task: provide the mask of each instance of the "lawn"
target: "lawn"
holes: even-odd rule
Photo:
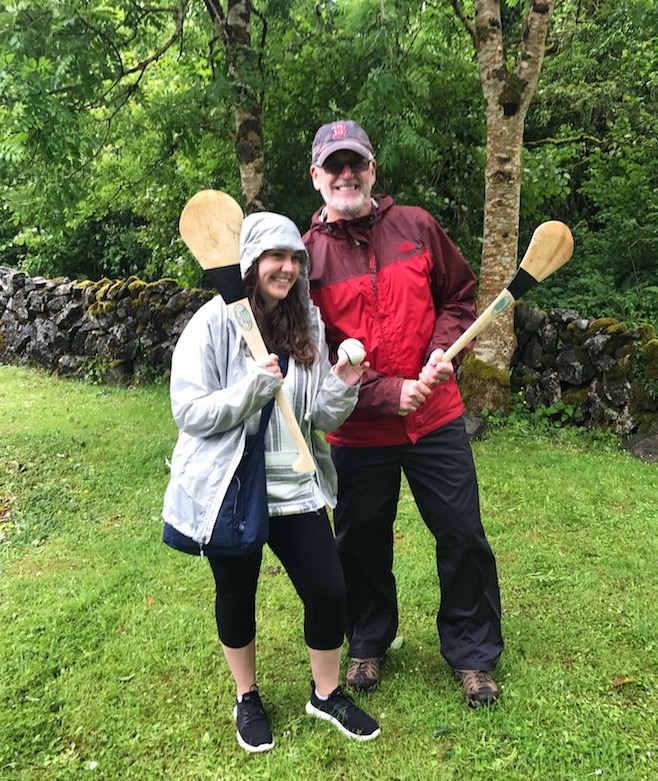
[[[498,708],[467,710],[459,688],[437,650],[435,616],[439,600],[431,541],[405,486],[396,528],[396,571],[401,612],[400,634],[386,658],[380,691],[357,697],[382,723],[381,737],[360,745],[304,713],[310,674],[302,637],[300,605],[276,559],[266,550],[259,589],[259,682],[278,745],[266,755],[248,755],[237,745],[231,714],[234,694],[215,633],[212,579],[206,562],[171,551],[161,543],[160,508],[175,436],[166,387],[111,388],[60,379],[26,368],[0,366],[0,778],[10,781],[89,779],[143,781],[270,780],[283,781],[412,781],[422,779],[477,781],[637,781],[658,779],[658,465],[639,462],[620,450],[612,439],[576,431],[548,431],[518,420],[489,430],[484,441],[474,443],[485,525],[499,565],[506,649],[495,674],[504,691]]]

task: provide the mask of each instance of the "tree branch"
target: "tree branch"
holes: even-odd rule
[[[219,0],[204,0],[204,3],[209,13],[215,29],[223,41],[226,45],[226,30],[227,20]]]
[[[555,138],[549,137],[532,141],[528,141],[524,142],[524,146],[529,148],[550,144],[556,146],[560,146],[574,143],[589,142],[598,146],[605,146],[607,142],[603,139],[584,133],[582,133],[577,135],[563,138]]]
[[[450,0],[451,4],[456,15],[462,23],[473,42],[474,47],[477,51],[478,46],[475,28],[466,15],[462,6],[459,0]]]
[[[528,13],[526,20],[521,53],[516,70],[518,76],[528,82],[536,82],[543,63],[547,30],[554,7],[554,0],[533,0],[531,8]],[[540,53],[538,57],[535,53]]]
[[[99,97],[95,103],[103,104],[125,78],[138,72],[139,76],[136,82],[128,86],[125,91],[119,95],[119,108],[125,105],[126,101],[136,90],[147,68],[162,57],[177,41],[182,41],[183,29],[187,0],[181,0],[178,5],[167,7],[152,7],[141,9],[144,15],[155,13],[176,14],[176,27],[171,37],[149,57],[130,68],[125,69],[121,53],[113,38],[109,37],[104,31],[95,26],[82,16],[78,17],[85,27],[102,40],[113,53],[116,60],[118,73],[113,82]],[[56,92],[77,89],[74,87],[59,87]],[[127,96],[122,99],[121,94]]]
[[[179,40],[182,34],[186,4],[186,0],[181,0],[180,4],[174,7],[159,9],[147,9],[146,13],[162,12],[175,13],[177,18],[176,21],[176,28],[170,39],[163,44],[154,54],[128,70],[123,70],[121,77],[127,76],[137,72],[143,73],[152,62],[156,61],[170,48]]]
[[[258,67],[259,71],[263,76],[265,71],[263,57],[265,49],[265,45],[267,32],[267,21],[264,15],[254,8],[253,3],[249,2],[249,7],[250,13],[256,15],[261,20],[262,28],[258,52]]]

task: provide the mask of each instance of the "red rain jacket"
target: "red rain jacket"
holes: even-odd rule
[[[412,443],[463,414],[463,403],[454,377],[436,387],[417,412],[404,416],[397,415],[403,379],[416,379],[432,350],[449,347],[476,318],[475,297],[476,278],[469,265],[430,214],[420,207],[396,206],[390,196],[376,196],[377,207],[367,217],[326,223],[320,220],[321,209],[313,216],[311,228],[303,237],[309,256],[309,275],[312,298],[321,311],[332,355],[343,338],[354,337],[363,342],[370,365],[364,376],[357,407],[344,424],[326,438],[332,444],[351,447],[372,447]]]

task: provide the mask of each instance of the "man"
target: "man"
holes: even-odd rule
[[[334,515],[337,542],[347,586],[349,657],[346,685],[368,692],[379,686],[381,660],[396,634],[398,623],[396,585],[393,573],[393,531],[403,470],[424,522],[435,537],[441,600],[437,621],[441,653],[463,685],[467,702],[472,707],[497,701],[500,692],[491,675],[503,649],[500,622],[500,598],[495,560],[482,528],[476,474],[462,416],[464,410],[451,363],[441,361],[445,349],[475,320],[475,277],[468,264],[432,217],[422,208],[395,205],[391,197],[370,195],[377,176],[373,149],[366,132],[354,121],[335,121],[318,129],[312,148],[311,179],[326,205],[316,213],[304,238],[310,260],[311,294],[325,321],[330,349],[352,336],[364,342],[370,367],[365,373],[357,408],[340,428],[328,437],[339,476],[338,503]]]

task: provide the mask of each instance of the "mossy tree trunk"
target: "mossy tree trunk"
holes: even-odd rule
[[[487,145],[482,259],[478,293],[478,308],[482,312],[509,282],[517,267],[521,169],[524,123],[541,70],[549,24],[554,8],[554,0],[532,2],[526,18],[522,41],[513,59],[505,47],[500,3],[496,0],[474,0],[474,19],[468,17],[459,0],[451,0],[455,12],[471,37],[478,59],[481,84],[485,101],[487,132]],[[488,383],[482,381],[482,373],[477,374],[478,395],[467,392],[470,409],[506,409],[509,403],[509,381],[501,383],[500,378],[508,375],[511,359],[516,345],[512,312],[509,311],[494,321],[493,325],[478,338],[474,352],[477,359],[495,369]],[[462,385],[469,385],[469,363],[464,366]],[[512,59],[516,62],[516,67],[509,66]]]
[[[251,43],[251,17],[253,7],[249,0],[228,0],[226,15],[219,0],[204,0],[216,32],[224,47],[227,65],[227,74],[233,93],[235,124],[235,147],[240,173],[246,213],[267,209],[268,205],[265,174],[262,121],[263,115],[263,81],[262,64],[259,53]]]

